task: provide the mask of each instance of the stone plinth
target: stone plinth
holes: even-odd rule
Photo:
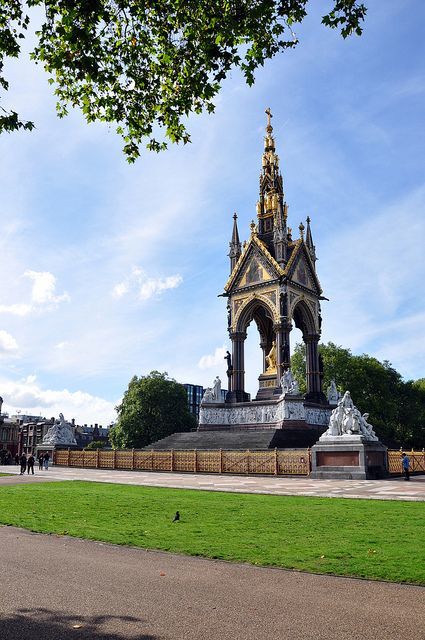
[[[387,448],[377,440],[365,440],[361,435],[346,435],[334,437],[323,437],[311,449],[312,472],[310,477],[318,479],[375,479],[385,477],[387,473]]]
[[[273,399],[277,395],[279,396],[281,392],[277,378],[277,373],[263,373],[258,377],[259,383],[259,389],[256,396],[256,401],[266,400]]]

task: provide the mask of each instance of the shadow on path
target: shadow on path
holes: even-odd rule
[[[35,638],[41,638],[45,640],[123,640],[129,638],[133,640],[159,640],[159,636],[142,633],[140,627],[145,624],[144,620],[131,616],[96,615],[92,616],[77,615],[59,611],[51,611],[42,608],[20,609],[14,614],[0,615],[0,640],[31,640]],[[111,626],[115,628],[119,627],[119,631],[107,630]]]

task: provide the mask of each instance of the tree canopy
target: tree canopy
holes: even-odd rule
[[[6,91],[9,85],[4,75],[5,58],[20,57],[21,42],[29,30],[31,8],[41,7],[45,10],[42,24],[36,35],[38,39],[31,58],[42,64],[49,75],[49,82],[55,86],[58,116],[65,116],[70,106],[80,108],[88,122],[99,121],[115,123],[124,140],[124,151],[129,161],[136,160],[142,140],[147,139],[147,148],[158,151],[166,148],[166,140],[186,143],[191,139],[183,120],[192,112],[214,111],[214,99],[230,70],[239,66],[248,85],[254,82],[255,71],[268,59],[285,49],[296,47],[298,40],[292,28],[306,17],[308,0],[178,0],[38,0],[0,0],[0,87]],[[339,30],[344,38],[352,34],[360,35],[366,11],[364,4],[353,0],[331,0],[331,10],[321,18],[324,25]],[[34,128],[33,122],[22,120],[15,111],[0,105],[0,132]]]
[[[326,344],[319,344],[319,350],[323,360],[323,387],[325,392],[333,378],[340,393],[349,390],[355,404],[361,412],[370,412],[370,420],[378,436],[389,446],[413,446],[422,448],[425,444],[425,386],[422,380],[404,382],[400,373],[395,370],[388,361],[381,362],[368,355],[353,355],[350,350],[330,342]],[[291,370],[298,382],[302,393],[306,392],[305,345],[296,345],[291,361]]]
[[[168,377],[167,373],[152,371],[149,375],[140,377],[134,376],[131,380],[121,403],[116,409],[118,413],[118,419],[116,425],[110,429],[109,438],[114,448],[139,448],[144,447],[175,432],[189,431],[197,426],[196,418],[189,411],[186,391],[183,385]]]

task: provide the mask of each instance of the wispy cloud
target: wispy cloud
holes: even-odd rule
[[[18,345],[14,337],[4,330],[0,330],[0,354],[9,354],[18,350]]]
[[[13,413],[17,410],[33,415],[40,415],[46,417],[57,416],[61,412],[69,419],[73,417],[79,422],[97,422],[106,425],[116,418],[114,404],[102,398],[79,390],[74,392],[64,389],[59,390],[43,388],[33,374],[23,379],[16,381],[1,380],[2,393],[5,399],[4,410]]]
[[[55,294],[57,278],[50,272],[38,272],[31,270],[26,270],[22,276],[28,278],[33,282],[30,297],[32,303],[20,303],[4,304],[0,305],[0,313],[7,313],[18,316],[26,316],[33,312],[39,312],[50,311],[57,307],[62,302],[70,302],[70,296],[66,292],[60,295]]]
[[[216,348],[213,354],[203,355],[200,359],[198,363],[198,367],[202,370],[209,369],[216,367],[223,368],[223,361],[225,357],[226,353],[226,346]]]
[[[64,301],[70,301],[70,296],[66,293],[59,295],[55,295],[56,282],[56,278],[51,272],[38,272],[31,270],[26,270],[23,275],[33,281],[32,291],[31,293],[32,301],[37,305],[44,305],[57,304]]]
[[[134,267],[130,275],[123,281],[115,285],[112,291],[113,298],[121,298],[126,295],[133,293],[139,300],[144,301],[156,296],[169,289],[173,289],[177,287],[183,282],[183,278],[179,274],[168,276],[164,278],[153,278],[148,276],[143,270],[138,267]]]

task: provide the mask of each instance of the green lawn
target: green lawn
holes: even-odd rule
[[[414,502],[272,496],[210,492],[82,482],[62,482],[45,484],[0,486],[0,523],[22,527],[35,531],[68,535],[151,549],[160,549],[179,553],[308,571],[425,584],[425,503]],[[181,520],[173,524],[172,519],[176,510],[180,510]]]
[[[15,474],[4,473],[0,473],[0,477],[11,476]]]

